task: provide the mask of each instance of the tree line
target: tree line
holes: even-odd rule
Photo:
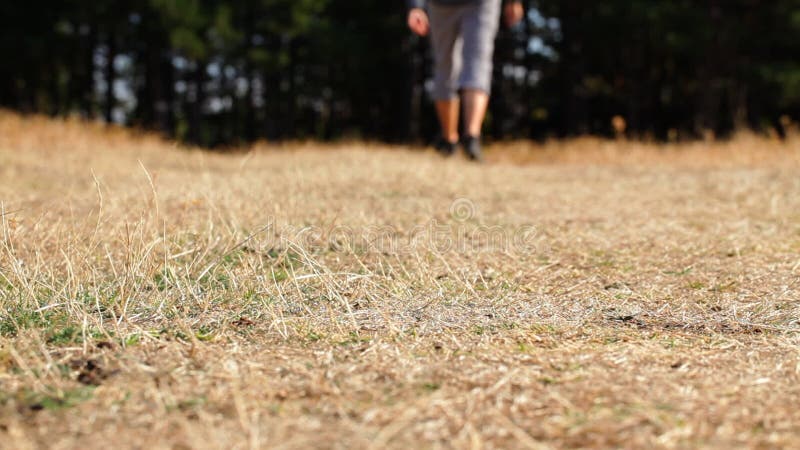
[[[256,140],[361,138],[395,142],[428,140],[437,131],[429,95],[431,66],[427,40],[412,36],[405,27],[405,6],[402,0],[66,0],[29,0],[0,3],[0,106],[56,116],[75,115],[154,130],[183,141],[206,146],[227,146]],[[525,0],[526,18],[519,26],[499,32],[495,62],[494,92],[485,133],[494,138],[536,138],[585,134],[609,135],[623,132],[632,137],[663,139],[692,139],[710,133],[720,137],[739,129],[782,133],[800,114],[800,0]]]

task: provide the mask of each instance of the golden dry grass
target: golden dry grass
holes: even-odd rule
[[[311,144],[225,155],[180,148],[154,137],[74,122],[57,122],[2,113],[0,125],[0,448],[602,448],[763,448],[800,446],[800,148],[797,140],[781,143],[744,136],[726,144],[656,145],[583,140],[537,146],[522,143],[491,147],[489,165],[479,166],[408,149],[346,144],[321,149]]]

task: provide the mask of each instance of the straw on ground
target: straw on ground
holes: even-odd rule
[[[278,151],[263,146],[227,155],[180,148],[156,138],[98,126],[2,114],[0,126],[0,447],[98,448],[419,447],[492,448],[637,447],[641,448],[775,446],[800,446],[800,149],[797,143],[742,137],[728,143],[659,146],[588,140],[543,145],[517,144],[489,148],[490,165],[481,167],[419,151],[353,143],[330,147],[296,144]]]

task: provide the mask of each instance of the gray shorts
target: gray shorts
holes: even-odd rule
[[[475,89],[489,93],[491,89],[494,44],[499,24],[499,18],[502,0],[477,0],[463,5],[452,5],[440,4],[433,1],[427,3],[431,28],[431,36],[434,59],[434,86],[433,97],[437,100],[446,100],[454,98],[460,89]]]

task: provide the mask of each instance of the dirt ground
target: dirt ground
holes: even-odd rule
[[[800,144],[798,139],[780,142],[745,135],[729,142],[662,145],[582,139],[564,142],[489,145],[487,165],[474,165],[461,158],[446,160],[422,149],[363,144],[258,146],[227,154],[182,148],[157,138],[99,126],[0,113],[0,448],[564,448],[800,448]]]

